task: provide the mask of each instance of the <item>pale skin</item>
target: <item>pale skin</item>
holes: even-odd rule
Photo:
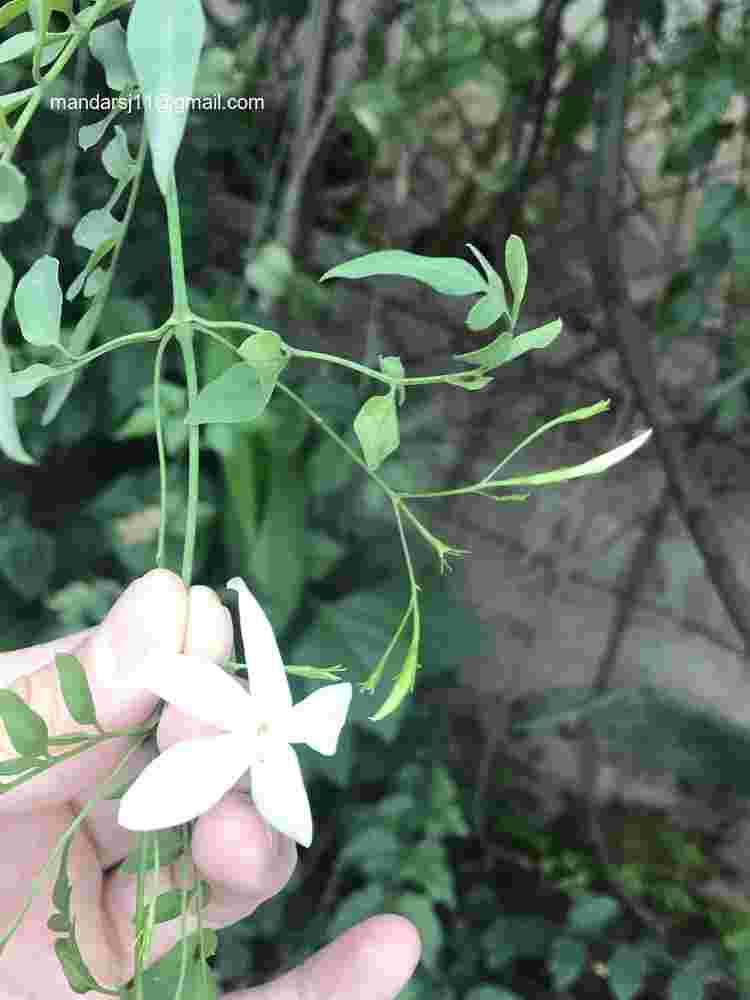
[[[47,720],[51,737],[80,729],[65,711],[53,658],[59,652],[74,653],[86,669],[100,724],[106,729],[135,727],[151,716],[158,699],[146,691],[114,691],[97,684],[97,631],[105,628],[119,662],[130,663],[154,647],[225,661],[232,653],[232,622],[213,590],[195,586],[188,591],[175,573],[157,569],[130,584],[101,626],[49,643],[0,655],[0,687],[11,687]],[[235,788],[196,822],[191,849],[198,876],[209,881],[212,896],[203,911],[203,926],[218,929],[237,922],[285,887],[295,868],[298,854],[294,842],[269,828],[245,793]],[[38,875],[62,833],[121,758],[128,744],[121,737],[59,766],[0,797],[0,935],[5,931],[25,902],[33,879]],[[133,975],[133,926],[130,918],[135,911],[135,876],[108,870],[122,861],[135,844],[137,835],[116,824],[118,801],[103,801],[86,818],[71,850],[69,867],[79,945],[90,969],[102,984],[116,989]],[[421,941],[413,925],[403,917],[387,913],[361,922],[299,966],[268,984],[226,995],[233,1000],[393,1000],[409,979],[419,959]],[[52,948],[56,935],[46,927],[51,910],[49,889],[40,893],[0,959],[0,1000],[70,1000],[74,997]],[[218,732],[167,705],[156,733],[160,750],[181,739]],[[153,941],[152,962],[179,941],[179,920],[159,925]],[[183,885],[180,864],[162,867],[159,891]],[[131,774],[142,768],[156,753],[145,749],[133,756]],[[16,757],[0,723],[0,761]]]

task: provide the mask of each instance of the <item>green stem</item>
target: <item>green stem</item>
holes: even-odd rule
[[[160,339],[165,332],[173,325],[174,321],[170,319],[153,331],[142,331],[116,338],[76,358],[71,364],[63,366],[52,366],[55,375],[48,376],[51,378],[68,374],[86,365],[90,362],[121,347],[136,344],[151,342]]]
[[[405,377],[391,376],[350,360],[333,355],[312,351],[299,350],[285,345],[286,349],[292,357],[319,361],[338,365],[365,375],[377,381],[393,386],[410,386],[441,383],[445,381],[446,374],[420,377]],[[455,373],[447,373],[447,377],[458,377],[476,373],[473,371],[464,371]]]
[[[178,196],[174,171],[169,180],[165,201],[167,210],[171,268],[173,288],[173,307],[172,318],[181,325],[177,328],[176,336],[182,352],[185,369],[188,398],[188,408],[192,406],[198,396],[198,385],[192,324],[187,321],[191,318],[185,273]],[[199,494],[200,450],[200,425],[190,425],[188,433],[188,492],[185,536],[183,552],[182,577],[186,587],[190,586],[193,570]],[[166,500],[162,496],[162,510]]]
[[[173,288],[173,315],[180,321],[186,320],[190,315],[185,274],[178,197],[174,173],[172,172],[168,185],[165,201],[167,210],[171,268]]]
[[[299,405],[327,434],[331,436],[356,464],[360,466],[384,491],[393,500],[397,499],[397,495],[379,475],[369,468],[365,462],[357,454],[328,424],[320,415],[306,404],[304,400],[283,383],[278,382],[277,387]]]
[[[200,448],[200,425],[189,425],[188,436],[188,491],[185,536],[183,552],[182,577],[186,587],[190,586],[192,575],[194,556],[199,494]],[[181,347],[185,367],[188,397],[188,408],[192,407],[198,394],[197,373],[192,328],[190,324],[186,324],[177,332],[177,339]]]
[[[297,403],[308,415],[315,422],[330,436],[331,436],[356,464],[362,468],[384,491],[392,500],[397,495],[380,476],[367,466],[363,459],[333,430],[328,423],[299,396],[283,383],[279,381],[276,387]],[[228,350],[244,360],[239,349],[211,329],[203,318],[198,318],[196,322],[197,328],[221,344]],[[211,327],[219,325],[225,326],[238,324],[215,324],[211,323]],[[245,328],[248,324],[239,324]]]
[[[296,349],[285,343],[283,348],[291,358],[298,358],[334,364],[368,376],[372,379],[391,386],[411,386],[442,383],[447,378],[455,378],[470,375],[475,376],[481,373],[480,368],[432,376],[416,377],[404,377],[392,376],[363,365],[338,356],[324,353]],[[240,329],[251,332],[266,332],[261,328],[248,323],[236,321],[210,321],[200,317],[193,318],[203,326],[214,329]]]
[[[157,448],[160,474],[160,516],[156,563],[157,568],[161,568],[164,559],[167,513],[167,467],[161,415],[160,398],[161,371],[163,355],[173,335],[169,333],[163,338],[157,351],[154,368],[153,393]]]

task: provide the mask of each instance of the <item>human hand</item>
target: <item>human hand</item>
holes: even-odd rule
[[[74,653],[85,668],[103,729],[127,729],[143,723],[156,708],[157,698],[147,691],[118,691],[97,682],[103,675],[94,638],[104,628],[119,662],[132,664],[157,647],[167,654],[182,652],[221,662],[232,654],[232,620],[214,592],[204,587],[186,588],[176,574],[156,569],[129,586],[101,625],[47,644],[0,655],[0,687],[11,687],[47,721],[51,737],[82,730],[69,716],[60,691],[54,658],[57,653]],[[110,774],[128,747],[126,737],[116,737],[0,796],[0,935],[24,906],[31,886],[61,836],[101,782]],[[118,800],[105,800],[94,805],[73,841],[68,861],[77,939],[85,961],[100,984],[117,988],[134,976],[133,945],[136,876],[114,869],[135,845],[137,835],[117,825]],[[218,930],[249,915],[286,885],[298,860],[295,842],[268,827],[245,794],[233,790],[197,820],[191,842],[196,875],[210,883],[210,900],[202,911],[202,926]],[[231,994],[231,1000],[392,1000],[412,975],[420,954],[419,936],[411,923],[398,915],[382,915],[363,921],[295,969],[266,985]],[[40,892],[0,958],[0,1000],[61,1000],[74,997],[54,952],[55,934],[46,926],[51,910],[48,890]],[[167,705],[156,736],[161,750],[177,741],[217,732]],[[180,919],[156,926],[150,960],[156,961],[179,941]],[[159,892],[183,886],[179,864],[161,867]],[[144,748],[130,756],[128,777],[140,771],[157,753]],[[0,728],[0,760],[17,756]]]

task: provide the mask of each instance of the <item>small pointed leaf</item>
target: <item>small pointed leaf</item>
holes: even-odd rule
[[[363,404],[354,420],[354,430],[361,445],[368,468],[374,471],[394,452],[398,449],[400,441],[399,426],[394,393],[390,392],[384,395],[376,395],[371,397]]]
[[[46,753],[48,744],[48,730],[45,721],[22,700],[16,693],[9,689],[0,689],[0,718],[4,724],[10,741],[17,753],[21,755],[37,755]]]
[[[271,396],[263,386],[255,369],[242,362],[230,368],[203,388],[191,407],[185,419],[186,424],[193,425],[208,423],[237,423],[255,420],[262,414]]]
[[[154,172],[161,193],[165,197],[176,157],[185,129],[189,100],[193,94],[196,73],[205,34],[205,18],[201,0],[136,0],[127,28],[127,49],[145,101],[145,114]]]
[[[472,252],[478,259],[486,275],[488,290],[496,309],[500,310],[500,315],[509,313],[503,280],[494,268],[482,253],[476,247],[469,243],[467,245]],[[478,330],[483,327],[477,327]]]
[[[525,294],[528,277],[528,264],[523,240],[515,235],[511,235],[506,242],[505,251],[505,264],[513,295],[513,302],[512,321],[515,326]]]
[[[9,380],[11,398],[22,398],[31,394],[35,389],[58,375],[58,370],[47,364],[35,363],[20,371],[11,374]]]
[[[11,369],[9,355],[0,331],[0,450],[11,460],[23,464],[36,464],[34,458],[27,453],[21,441],[16,420],[11,383]],[[12,269],[2,254],[0,254],[0,326],[12,291],[13,277]]]
[[[72,718],[81,725],[97,725],[95,706],[85,670],[78,659],[70,654],[58,654],[55,660],[60,682],[61,689],[66,706]]]
[[[513,339],[512,333],[506,331],[485,347],[474,351],[454,356],[456,359],[465,361],[470,364],[489,370],[496,368],[506,363],[509,356]]]
[[[559,335],[562,329],[562,321],[558,319],[535,329],[518,335],[514,337],[506,364],[533,349],[540,349],[549,346]]]
[[[51,346],[59,343],[62,311],[62,292],[59,280],[59,260],[46,254],[37,260],[18,283],[14,299],[16,314],[24,339],[36,346]]]
[[[114,130],[115,134],[102,152],[102,162],[108,174],[116,180],[125,180],[132,176],[135,170],[135,163],[130,154],[128,147],[126,134],[122,126],[116,125]]]
[[[89,45],[92,56],[104,67],[107,86],[114,91],[121,91],[135,84],[136,79],[127,49],[125,32],[118,21],[111,21],[92,29],[89,38]]]
[[[97,251],[100,246],[111,241],[116,241],[120,238],[124,224],[113,217],[109,209],[94,209],[82,216],[75,227],[73,233],[73,239],[76,244],[92,252]]]
[[[417,280],[446,295],[466,295],[486,292],[486,285],[474,267],[461,258],[422,256],[408,251],[386,250],[364,255],[330,269],[320,278],[321,282],[333,277],[356,278],[385,275],[401,276]]]
[[[11,223],[20,217],[26,207],[27,199],[27,190],[26,179],[19,169],[11,163],[3,161],[0,165],[0,223]]]

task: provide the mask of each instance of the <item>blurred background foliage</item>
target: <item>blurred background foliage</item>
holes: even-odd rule
[[[263,111],[193,112],[177,165],[192,305],[210,319],[239,319],[289,331],[301,346],[373,358],[391,344],[375,296],[355,324],[334,322],[350,291],[316,284],[321,271],[353,254],[392,246],[433,254],[455,254],[470,239],[493,260],[510,232],[538,235],[554,260],[568,253],[559,231],[571,202],[584,207],[606,172],[607,136],[619,132],[653,164],[653,189],[623,184],[611,211],[656,216],[671,232],[665,267],[633,302],[657,358],[676,340],[710,345],[712,360],[697,385],[673,382],[680,420],[694,442],[747,444],[750,400],[750,202],[748,196],[750,9],[746,3],[663,0],[532,0],[518,4],[487,0],[286,0],[205,0],[211,39],[203,54],[197,93],[263,96]],[[463,660],[493,654],[495,637],[464,594],[462,570],[442,579],[421,552],[425,645],[416,696],[381,724],[370,724],[371,696],[358,694],[337,756],[304,755],[318,829],[287,890],[220,936],[216,967],[224,987],[253,984],[291,965],[363,917],[389,909],[409,915],[422,933],[423,961],[402,999],[507,1000],[514,997],[693,998],[746,995],[750,989],[750,910],[743,896],[704,893],[704,885],[729,876],[716,851],[732,824],[708,835],[664,811],[610,806],[595,817],[584,787],[550,820],[531,761],[517,752],[532,731],[546,728],[580,739],[582,720],[619,752],[641,754],[643,768],[670,772],[731,802],[748,795],[746,732],[721,718],[647,688],[630,693],[560,689],[517,708],[506,735],[494,737],[483,706],[458,684]],[[196,578],[230,600],[224,581],[239,573],[267,606],[290,664],[343,664],[354,683],[369,674],[397,624],[407,596],[399,546],[385,499],[314,426],[277,393],[256,425],[210,426],[204,435]],[[46,640],[99,622],[128,581],[153,566],[158,525],[159,488],[151,406],[152,347],[109,354],[84,372],[58,418],[43,425],[44,391],[16,401],[19,427],[34,468],[0,460],[0,649]],[[23,218],[4,229],[4,251],[18,276],[43,252],[58,255],[66,282],[86,263],[70,234],[80,215],[106,202],[111,186],[95,152],[78,149],[77,130],[95,117],[53,111],[46,99],[15,155],[34,193]],[[172,304],[167,244],[161,200],[149,170],[95,342],[157,326]],[[445,434],[431,396],[413,396],[404,415],[402,447],[383,474],[402,490],[455,483],[473,443]],[[185,513],[186,450],[183,375],[175,352],[165,364],[166,444],[171,461],[166,563],[178,570]],[[284,378],[347,439],[368,387],[324,365],[286,371]],[[85,52],[54,85],[59,95],[106,93],[103,68]],[[612,342],[589,299],[577,290],[554,306],[574,335],[590,328],[604,345]],[[48,355],[22,341],[11,316],[5,331],[14,370]],[[201,378],[213,378],[230,363],[221,346],[200,342]],[[30,67],[20,60],[0,62],[2,92],[22,88]],[[437,367],[438,351],[422,340],[411,355]],[[624,23],[632,46],[626,59],[611,58]],[[124,113],[118,118],[134,148],[139,123]],[[616,121],[617,93],[628,93],[628,121]],[[530,253],[532,273],[545,283],[544,257]],[[71,326],[82,314],[81,298],[65,308]],[[435,321],[436,348],[454,335]],[[669,563],[678,582],[685,546]],[[582,335],[578,361],[593,350]],[[313,685],[293,677],[300,696]]]

